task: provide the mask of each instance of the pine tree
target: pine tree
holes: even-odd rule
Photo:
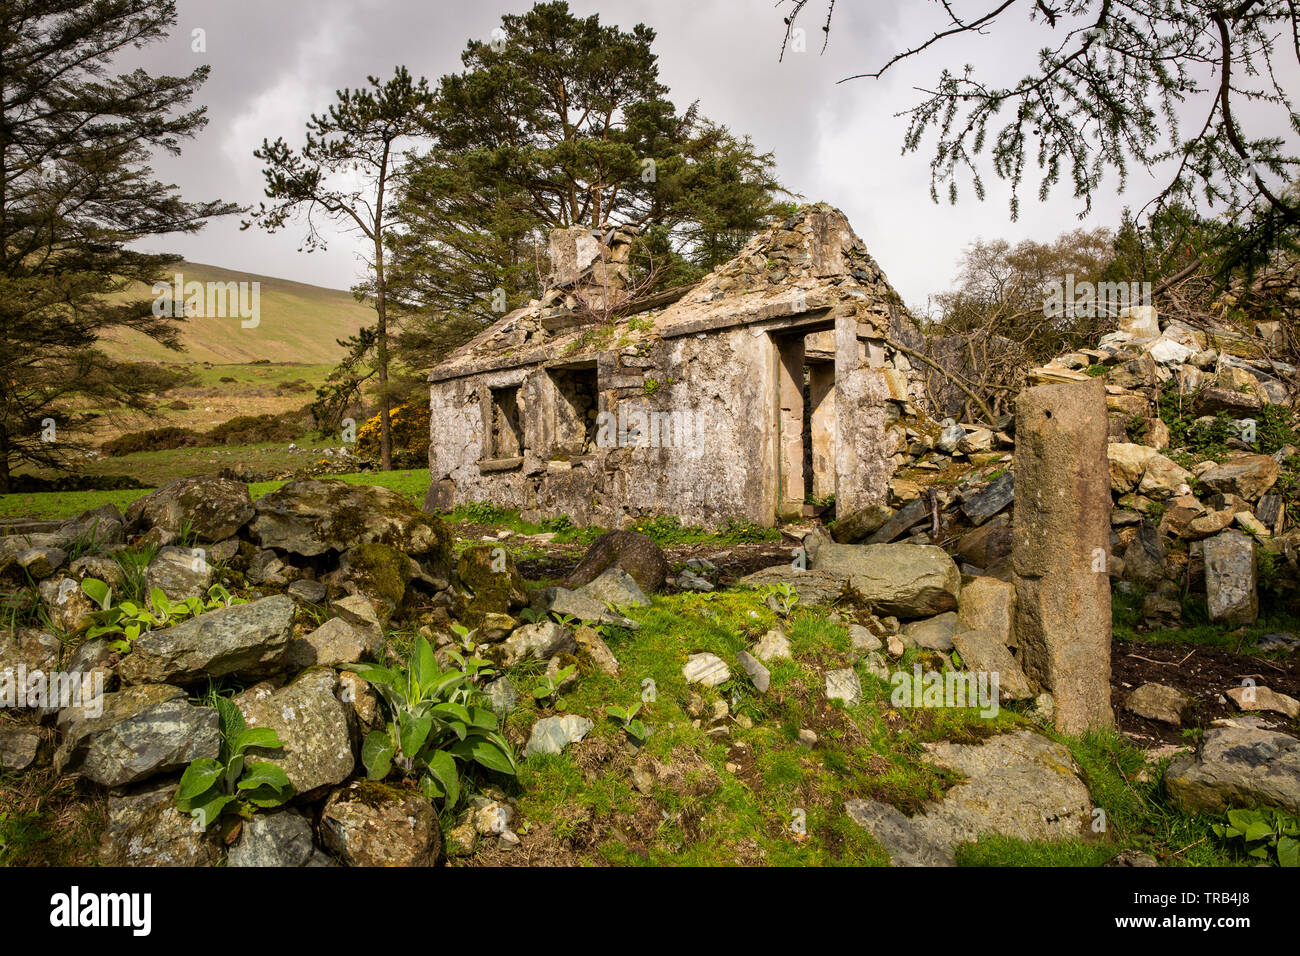
[[[1207,216],[1224,216],[1242,225],[1236,241],[1220,250],[1221,276],[1234,271],[1254,272],[1276,250],[1290,246],[1300,225],[1300,203],[1291,187],[1299,160],[1293,134],[1300,126],[1292,79],[1300,49],[1300,6],[1291,0],[1129,0],[1043,0],[1017,5],[1003,0],[962,8],[944,2],[937,29],[922,28],[915,44],[899,50],[874,70],[849,79],[878,78],[911,59],[937,55],[962,37],[991,36],[1034,60],[1021,79],[1008,83],[989,80],[973,67],[941,69],[912,108],[903,150],[913,152],[932,139],[931,194],[956,201],[960,180],[968,179],[980,199],[984,194],[982,171],[990,162],[995,175],[1009,183],[1012,219],[1018,214],[1021,188],[1037,172],[1040,201],[1065,179],[1086,213],[1108,176],[1122,190],[1136,167],[1165,185],[1142,207],[1140,218],[1182,208]],[[801,15],[813,0],[780,0],[785,28],[784,52],[802,26]],[[822,0],[817,24],[829,40],[836,0]],[[1016,12],[1030,21],[1009,44],[1001,33]],[[1042,42],[1024,39],[1026,30],[1036,31]]]
[[[179,346],[176,320],[153,314],[153,300],[129,296],[135,281],[152,286],[175,256],[143,253],[127,247],[138,240],[197,231],[208,218],[238,211],[222,202],[186,203],[173,188],[156,180],[148,162],[154,149],[174,154],[206,124],[203,108],[186,108],[209,72],[205,65],[184,76],[153,76],[141,69],[116,74],[112,68],[117,56],[164,39],[175,22],[175,4],[169,0],[0,0],[0,494],[11,491],[14,469],[23,464],[56,467],[67,463],[70,454],[84,449],[88,407],[147,407],[149,395],[166,384],[167,375],[155,367],[114,363],[96,345],[107,331],[133,329],[174,347]]]
[[[679,114],[659,79],[654,30],[639,24],[628,30],[600,23],[599,16],[575,17],[565,2],[547,2],[518,15],[506,15],[491,41],[470,41],[462,56],[464,71],[442,77],[430,128],[435,146],[415,161],[401,197],[400,214],[407,230],[393,239],[394,285],[425,331],[413,338],[439,352],[541,291],[549,230],[570,226],[633,225],[646,231],[641,255],[656,250],[655,273],[661,282],[693,280],[733,255],[775,209],[773,196],[782,191],[773,174],[771,153],[758,153],[750,141],[700,116],[695,104]]]
[[[388,289],[385,248],[399,222],[392,212],[393,196],[405,177],[402,142],[425,133],[434,99],[424,79],[414,80],[404,66],[396,68],[394,77],[385,83],[369,76],[369,88],[341,90],[325,115],[312,115],[307,123],[306,144],[297,152],[279,138],[274,142],[265,141],[253,154],[265,163],[266,196],[274,201],[273,205],[262,204],[245,227],[255,221],[272,233],[302,216],[306,221],[305,249],[325,248],[325,240],[318,228],[318,216],[360,233],[371,246],[370,275],[354,289],[359,298],[371,298],[377,317],[373,338],[380,405],[382,469],[391,470],[391,410],[394,400],[389,385],[390,351]]]

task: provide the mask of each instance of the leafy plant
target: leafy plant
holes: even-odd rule
[[[765,597],[765,602],[770,608],[783,617],[788,618],[793,611],[799,600],[797,592],[787,581],[768,587]]]
[[[727,520],[721,532],[721,536],[733,541],[743,543],[752,543],[779,539],[781,536],[779,530],[762,526],[750,520],[732,518]],[[835,497],[831,495],[815,502],[819,504],[824,504],[828,507],[833,506]]]
[[[556,695],[564,684],[576,671],[576,666],[572,665],[559,669],[554,676],[545,674],[540,676],[532,691],[532,695],[536,701],[548,700]]]
[[[451,513],[452,520],[487,525],[498,524],[517,515],[514,510],[486,502],[466,502],[456,506]]]
[[[573,530],[575,527],[571,517],[566,514],[562,514],[557,516],[546,518],[540,521],[538,526],[545,532],[550,532],[559,533]]]
[[[209,589],[207,599],[193,597],[183,600],[171,600],[160,588],[154,587],[149,594],[149,607],[130,600],[113,603],[113,588],[102,580],[88,577],[81,582],[82,590],[99,609],[96,615],[96,622],[87,631],[88,640],[107,635],[121,635],[109,645],[120,654],[128,653],[133,642],[143,633],[169,626],[212,609],[243,603],[242,599],[235,598],[219,583]]]
[[[1300,819],[1278,810],[1266,809],[1236,809],[1227,811],[1225,824],[1213,824],[1212,829],[1216,836],[1232,845],[1238,843],[1248,857],[1273,862],[1283,867],[1300,867]]]
[[[146,572],[149,565],[153,560],[158,550],[157,545],[146,545],[117,551],[110,555],[122,575],[124,584],[123,591],[133,601],[138,604],[144,604],[148,597]]]
[[[248,762],[246,753],[250,748],[281,749],[283,745],[273,728],[247,726],[237,706],[228,699],[213,695],[213,704],[218,711],[221,731],[221,744],[218,758],[202,758],[192,761],[183,773],[175,798],[175,804],[180,811],[196,818],[204,829],[224,816],[250,817],[257,808],[267,808],[283,805],[293,794],[293,788],[282,767],[266,761]]]
[[[497,718],[473,680],[480,671],[441,670],[427,640],[419,636],[405,669],[359,664],[353,668],[382,698],[390,716],[386,729],[369,733],[362,746],[362,759],[370,780],[385,780],[395,769],[406,778],[415,778],[428,799],[443,799],[448,809],[457,805],[461,792],[461,772],[457,764],[477,765],[491,771],[513,776],[518,768],[511,748],[499,732]]]
[[[613,705],[606,706],[606,715],[619,722],[622,730],[639,746],[644,743],[649,734],[649,730],[643,722],[635,717],[641,711],[641,705],[637,704],[626,708]]]
[[[488,677],[494,676],[496,672],[489,661],[478,657],[474,653],[477,647],[477,629],[472,630],[461,624],[457,623],[451,625],[451,629],[458,639],[458,644],[447,648],[445,652],[450,660],[457,665],[472,685],[481,686]]]

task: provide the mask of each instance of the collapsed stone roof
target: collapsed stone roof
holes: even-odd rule
[[[636,233],[624,228],[591,231],[581,227],[555,231],[551,236],[552,284],[543,296],[507,314],[431,370],[429,380],[439,381],[525,365],[581,363],[608,349],[636,348],[651,340],[714,332],[765,319],[808,311],[851,309],[860,321],[873,324],[884,339],[902,302],[841,211],[825,203],[806,205],[752,238],[740,253],[691,286],[638,298],[627,298],[627,256]]]

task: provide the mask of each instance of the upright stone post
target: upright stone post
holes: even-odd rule
[[[1072,735],[1113,726],[1110,691],[1111,601],[1108,569],[1111,503],[1111,490],[1107,456],[1107,409],[1103,381],[1096,379],[1085,382],[1039,386],[1022,391],[1017,400],[1014,468],[1013,567],[1016,592],[1016,635],[1025,672],[1054,696],[1056,729]]]

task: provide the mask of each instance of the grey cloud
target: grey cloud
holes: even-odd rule
[[[931,80],[940,68],[970,58],[983,68],[1005,69],[1009,48],[1023,53],[1031,40],[1024,25],[1010,20],[995,44],[979,37],[903,67],[883,80],[835,81],[881,64],[901,43],[929,35],[930,22],[916,19],[917,0],[838,4],[830,46],[821,54],[821,12],[813,3],[804,22],[809,50],[777,62],[782,30],[779,11],[767,0],[573,0],[572,8],[627,27],[641,21],[657,29],[661,73],[680,109],[697,98],[705,114],[753,137],[757,146],[774,151],[782,180],[809,200],[826,200],[843,208],[908,304],[923,306],[928,295],[949,287],[961,249],[977,237],[1048,238],[1077,225],[1078,206],[1063,189],[1041,207],[1028,189],[1021,222],[1009,223],[1005,189],[990,176],[990,199],[979,204],[968,187],[959,206],[933,205],[928,192],[928,152],[899,155],[906,121],[893,115],[916,100],[912,87]],[[530,2],[468,4],[414,0],[273,0],[233,2],[180,0],[177,29],[168,43],[144,50],[138,60],[153,71],[184,72],[203,62],[211,64],[211,76],[198,98],[209,110],[210,125],[178,160],[160,156],[155,167],[190,199],[218,198],[254,205],[261,197],[261,171],[251,152],[265,137],[300,142],[308,113],[325,109],[339,87],[362,85],[368,73],[386,77],[399,62],[432,79],[460,68],[459,56],[469,36],[487,38],[503,12],[523,12]],[[197,261],[335,287],[347,287],[361,275],[360,245],[355,236],[341,234],[324,253],[299,254],[299,232],[240,231],[234,217],[210,224],[201,234],[160,244]],[[1125,201],[1144,201],[1155,185],[1135,181],[1128,197],[1104,196],[1086,224],[1114,224]],[[193,29],[206,30],[207,53],[191,51]]]

